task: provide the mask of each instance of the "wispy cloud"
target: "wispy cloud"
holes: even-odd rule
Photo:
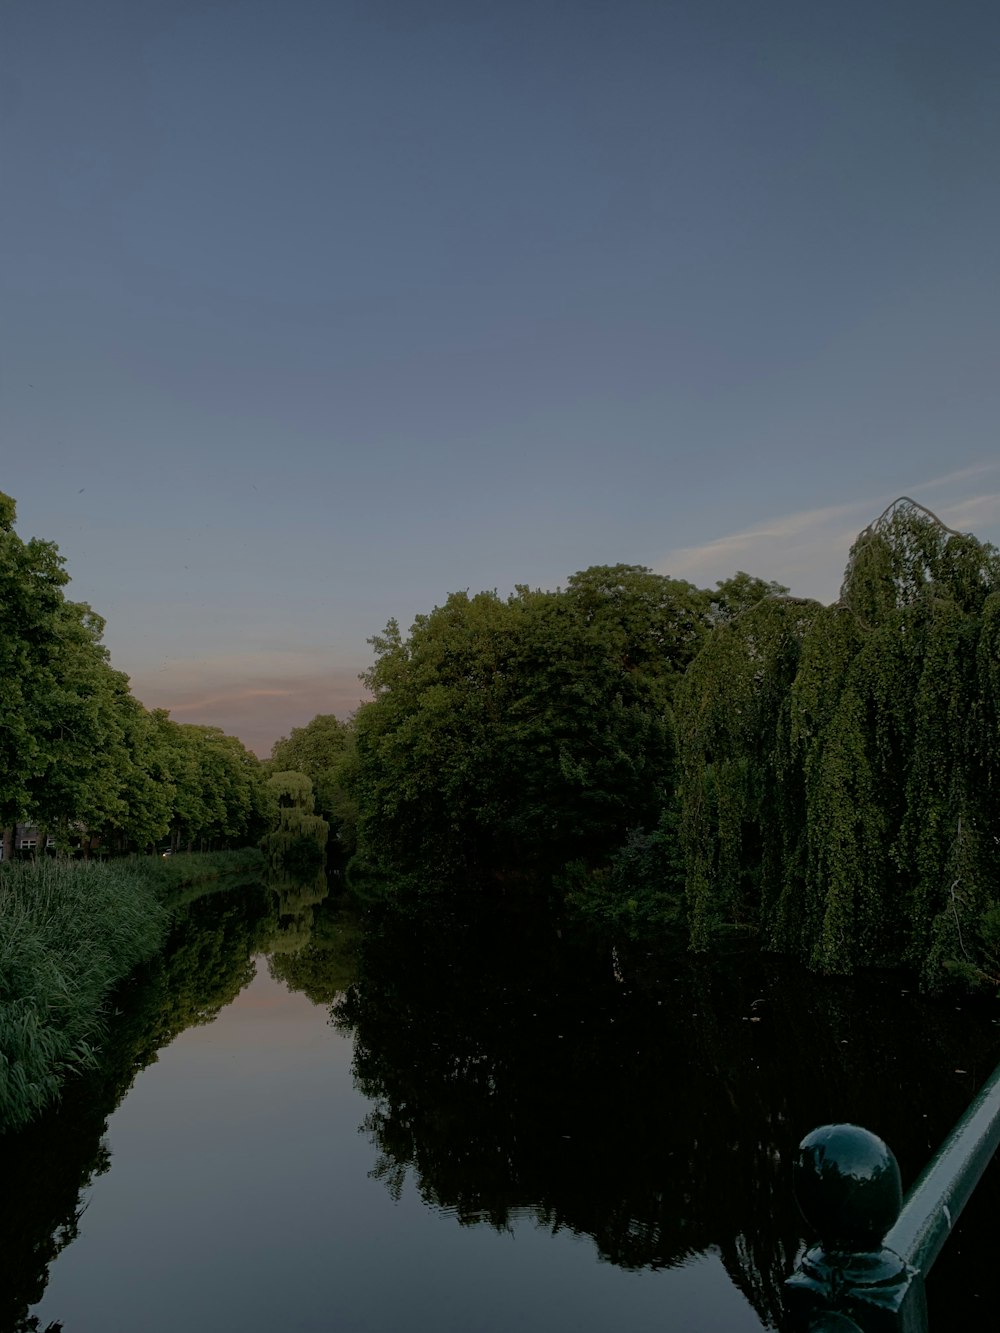
[[[242,689],[234,686],[230,691],[201,697],[185,702],[174,704],[171,711],[176,713],[208,711],[220,705],[231,705],[236,702],[255,703],[262,699],[288,699],[296,693],[290,688],[276,689]]]
[[[922,490],[933,488],[941,488],[964,482],[978,476],[1000,471],[1000,461],[988,461],[966,467],[919,484],[915,489]]]
[[[1000,491],[989,494],[977,496],[946,506],[938,515],[951,526],[960,531],[972,531],[985,540],[992,540],[987,530],[1000,524]]]
[[[846,503],[797,511],[772,518],[699,545],[675,549],[658,564],[659,571],[709,586],[742,568],[760,577],[776,580],[790,587],[794,593],[828,602],[836,598],[851,544],[858,533],[898,495],[874,496]],[[949,526],[964,531],[972,531],[985,540],[995,540],[1000,522],[1000,493],[976,493],[972,481],[1000,471],[1000,461],[971,466],[911,486],[906,493],[933,509]]]

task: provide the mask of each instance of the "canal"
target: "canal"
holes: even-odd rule
[[[589,1333],[604,1329],[736,1333],[778,1326],[782,1283],[804,1239],[789,1187],[789,1160],[802,1133],[827,1119],[857,1120],[887,1138],[911,1180],[1000,1055],[996,1003],[924,999],[896,975],[832,983],[738,950],[708,965],[681,954],[579,936],[555,914],[504,905],[360,919],[317,888],[220,892],[181,907],[168,948],[120,996],[105,1061],[29,1132],[0,1140],[5,1186],[0,1314],[2,1332],[62,1325],[67,1333],[294,1330]],[[994,1166],[933,1273],[928,1296],[942,1328],[982,1324],[989,1232],[1000,1194]]]

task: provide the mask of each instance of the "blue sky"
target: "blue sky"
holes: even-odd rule
[[[627,561],[709,585],[740,567],[828,601],[835,596],[852,536],[898,494],[912,494],[953,525],[1000,542],[1000,264],[1000,10],[988,3],[615,0],[611,3],[382,0],[7,0],[0,24],[0,169],[3,185],[0,351],[0,486],[18,499],[20,533],[54,539],[68,560],[72,594],[107,616],[110,653],[146,704],[235,731],[259,750],[318,711],[348,712],[360,697],[367,638],[394,615],[405,625],[456,589],[555,586],[586,565]]]

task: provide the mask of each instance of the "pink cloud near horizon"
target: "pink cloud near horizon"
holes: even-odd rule
[[[175,721],[222,727],[225,732],[238,736],[248,748],[262,758],[268,756],[275,741],[295,728],[307,724],[317,713],[333,713],[344,719],[355,711],[366,695],[355,668],[332,668],[323,672],[264,676],[227,681],[219,678],[218,670],[195,663],[178,663],[155,672],[137,672],[132,678],[132,692],[148,708],[167,708]]]

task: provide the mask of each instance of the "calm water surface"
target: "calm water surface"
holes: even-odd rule
[[[801,1134],[826,1119],[855,1119],[886,1135],[910,1179],[1000,1054],[994,1012],[923,1003],[897,980],[827,985],[744,957],[714,969],[569,937],[552,917],[509,912],[366,924],[364,932],[320,894],[241,890],[189,905],[164,956],[124,996],[107,1066],[30,1133],[0,1141],[8,1198],[0,1244],[12,1262],[0,1300],[0,1330],[61,1321],[67,1333],[290,1330],[524,1330],[729,1331],[774,1327],[780,1317],[780,1286],[803,1239],[788,1184],[788,1161]],[[975,1274],[986,1259],[975,1229],[952,1240],[929,1289],[949,1328],[982,1316]],[[994,1169],[975,1204],[985,1233],[1000,1197]]]
[[[140,1328],[156,1333],[188,1329],[414,1329],[609,1328],[624,1315],[635,1329],[661,1329],[669,1307],[685,1328],[759,1328],[759,1322],[713,1256],[666,1275],[629,1273],[595,1261],[593,1245],[567,1234],[553,1237],[529,1218],[513,1218],[508,1232],[456,1225],[455,1217],[427,1207],[412,1184],[395,1200],[372,1172],[374,1151],[359,1126],[372,1108],[352,1085],[352,1040],[332,1029],[323,1010],[273,980],[261,966],[255,979],[211,1027],[188,1030],[143,1074],[108,1126],[113,1169],[90,1189],[80,1237],[55,1264],[40,1313],[82,1333]]]

